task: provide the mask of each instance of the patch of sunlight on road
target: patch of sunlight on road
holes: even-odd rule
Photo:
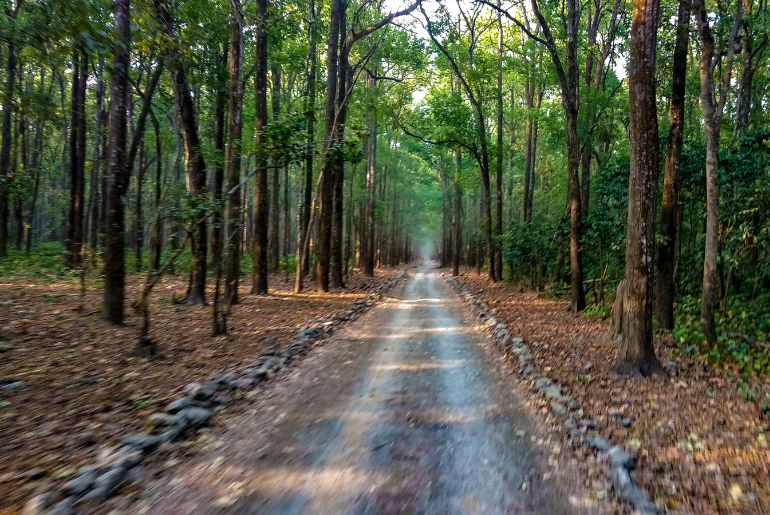
[[[457,368],[463,366],[467,362],[464,360],[452,360],[454,361],[434,362],[410,363],[386,365],[376,365],[371,367],[372,370],[377,371],[410,372],[416,372],[428,370]]]
[[[279,497],[286,494],[304,496],[308,498],[321,496],[323,497],[336,498],[343,494],[355,493],[366,490],[373,484],[385,482],[387,475],[355,467],[326,467],[318,469],[307,468],[275,467],[264,470],[257,470],[229,465],[209,466],[209,473],[214,473],[223,478],[223,482],[204,482],[205,474],[200,476],[200,488],[211,488],[215,485],[222,485],[212,493],[217,499],[214,504],[222,507],[234,505],[240,498],[258,493],[267,496]]]

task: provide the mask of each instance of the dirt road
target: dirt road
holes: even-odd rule
[[[224,431],[214,435],[192,462],[180,465],[140,510],[149,513],[576,513],[593,511],[583,500],[577,475],[543,444],[546,433],[515,393],[483,336],[476,330],[461,300],[436,271],[425,268],[415,273],[391,297],[311,353],[265,391],[249,411],[230,418]]]

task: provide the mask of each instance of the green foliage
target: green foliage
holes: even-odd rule
[[[716,313],[717,343],[712,349],[707,346],[700,328],[700,298],[689,296],[682,298],[676,307],[676,327],[673,332],[673,337],[677,347],[676,352],[693,357],[701,356],[712,364],[732,364],[738,367],[742,380],[747,381],[753,374],[766,375],[770,374],[770,315],[767,311],[767,307],[770,303],[770,293],[753,300],[731,297],[728,301],[726,308]]]

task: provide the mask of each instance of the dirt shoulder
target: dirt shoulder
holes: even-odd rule
[[[736,395],[734,383],[727,372],[713,369],[673,355],[671,340],[662,339],[655,344],[661,362],[676,364],[676,375],[668,379],[656,378],[641,381],[619,376],[611,371],[616,359],[615,345],[606,336],[609,325],[599,320],[569,313],[567,302],[542,297],[532,292],[523,292],[509,284],[488,284],[485,277],[470,273],[458,279],[478,294],[516,336],[523,336],[537,366],[565,387],[585,410],[585,416],[594,420],[598,431],[613,441],[635,451],[639,457],[638,469],[634,473],[634,480],[653,495],[658,505],[680,512],[705,513],[767,513],[770,509],[770,452],[767,441],[770,429],[757,404]]]
[[[244,285],[240,303],[229,321],[230,336],[211,338],[211,308],[171,304],[172,292],[184,292],[184,282],[170,277],[156,288],[151,305],[153,316],[152,334],[164,351],[164,359],[149,361],[128,355],[136,342],[139,321],[130,309],[125,327],[114,327],[100,321],[101,291],[92,287],[86,295],[80,312],[79,284],[63,280],[39,281],[0,278],[0,376],[0,448],[0,514],[18,509],[33,493],[74,474],[81,465],[93,460],[98,443],[107,443],[129,432],[140,431],[147,416],[176,396],[186,383],[208,379],[214,372],[242,367],[254,360],[259,351],[285,345],[299,328],[347,309],[396,274],[398,270],[382,270],[373,279],[352,273],[346,290],[324,294],[291,292],[291,280],[283,276],[272,277],[270,297],[251,296]],[[127,299],[135,298],[143,277],[130,277]]]

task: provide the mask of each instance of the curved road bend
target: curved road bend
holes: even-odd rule
[[[485,346],[484,336],[477,332],[462,300],[435,271],[425,268],[415,273],[386,300],[315,349],[258,397],[249,411],[233,415],[221,432],[211,435],[202,451],[163,477],[155,495],[139,505],[141,513],[177,513],[485,513],[588,513],[596,510],[584,501],[584,488],[574,471],[549,453],[544,429],[531,415]]]

